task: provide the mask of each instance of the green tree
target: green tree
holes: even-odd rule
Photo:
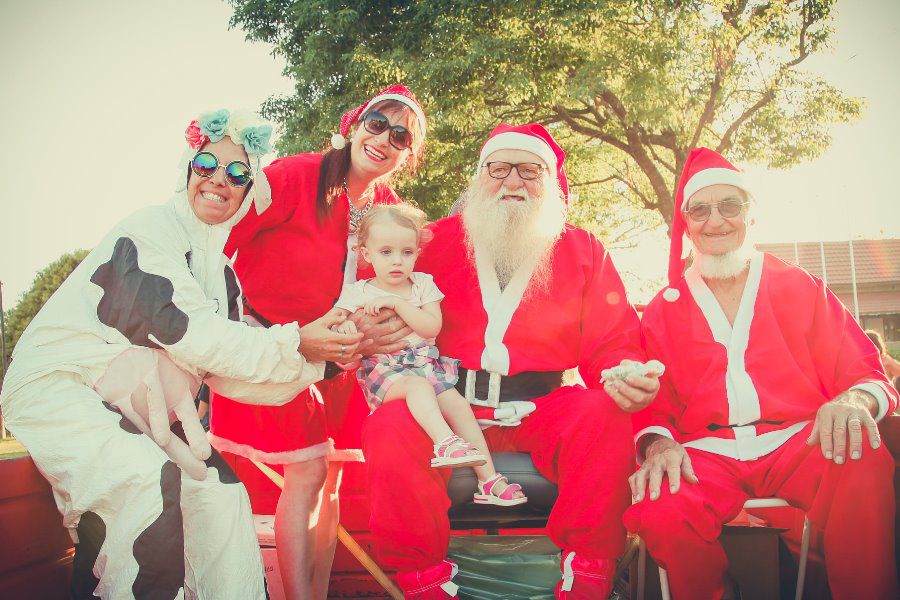
[[[270,42],[287,61],[287,73],[297,82],[293,97],[269,99],[263,110],[286,127],[278,150],[284,153],[314,150],[335,130],[341,113],[387,83],[404,81],[423,102],[430,117],[428,159],[418,178],[400,187],[403,194],[418,201],[433,217],[442,214],[462,189],[485,134],[500,121],[519,123],[533,120],[551,126],[571,155],[569,175],[579,199],[573,220],[607,232],[649,219],[671,221],[675,182],[690,148],[705,144],[735,159],[783,169],[822,154],[830,143],[829,125],[858,118],[862,103],[801,68],[808,57],[828,49],[834,0],[612,0],[605,2],[579,0],[384,0],[230,0],[235,10],[231,24],[244,28],[249,39]]]
[[[23,294],[16,305],[5,313],[5,342],[7,353],[7,365],[15,345],[27,326],[49,298],[80,263],[88,253],[88,250],[77,250],[70,253],[65,254],[42,270],[36,275],[31,288]]]

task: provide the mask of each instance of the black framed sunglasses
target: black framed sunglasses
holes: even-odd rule
[[[738,216],[749,202],[732,198],[728,198],[716,203],[708,204],[698,204],[682,212],[686,213],[694,222],[703,222],[709,219],[714,206],[722,218],[734,218]]]
[[[541,164],[528,162],[518,163],[513,163],[498,161],[485,162],[483,168],[487,169],[489,176],[495,179],[503,179],[507,178],[514,167],[519,177],[523,180],[534,180],[540,177],[546,168]]]
[[[383,114],[377,111],[371,111],[363,117],[363,125],[366,131],[374,135],[379,135],[389,129],[389,142],[391,146],[398,150],[404,150],[410,148],[413,140],[412,133],[405,127],[401,125],[391,125],[387,117]]]
[[[221,165],[217,156],[208,151],[201,151],[196,154],[191,162],[191,170],[200,177],[209,178],[213,177],[219,168],[223,168],[225,173],[225,180],[230,186],[239,188],[247,185],[252,181],[250,166],[242,161],[233,161],[225,165]]]

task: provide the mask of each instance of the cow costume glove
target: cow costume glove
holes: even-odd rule
[[[196,412],[192,390],[197,387],[197,380],[179,368],[165,353],[145,348],[132,348],[123,352],[113,360],[104,376],[94,386],[95,391],[136,428],[153,439],[172,460],[193,479],[201,481],[206,477],[207,467],[203,461],[211,456],[211,448]],[[181,422],[188,444],[171,432],[170,425],[176,421]]]

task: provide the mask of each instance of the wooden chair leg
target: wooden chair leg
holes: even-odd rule
[[[637,589],[636,596],[637,600],[645,600],[646,587],[646,573],[647,551],[646,546],[643,540],[638,537],[639,544]]]
[[[343,526],[338,524],[338,539],[372,576],[388,593],[393,600],[403,600],[403,594],[371,557],[365,551],[346,530]],[[274,470],[262,463],[251,459],[252,463],[276,485],[282,490],[284,486],[284,478]]]

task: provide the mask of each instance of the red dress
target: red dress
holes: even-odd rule
[[[322,154],[301,154],[276,160],[264,170],[271,189],[272,205],[261,215],[251,211],[231,233],[225,252],[229,256],[236,252],[235,269],[240,279],[247,306],[273,324],[297,321],[302,326],[320,317],[332,308],[341,291],[348,252],[349,206],[346,194],[340,195],[327,219],[319,219],[316,213],[316,198]],[[299,462],[323,456],[339,460],[361,460],[358,425],[369,412],[362,393],[352,372],[316,384],[284,406],[268,407],[245,405],[214,394],[211,405],[211,440],[215,448],[273,464]],[[396,203],[400,200],[388,186],[377,186],[374,203]]]

